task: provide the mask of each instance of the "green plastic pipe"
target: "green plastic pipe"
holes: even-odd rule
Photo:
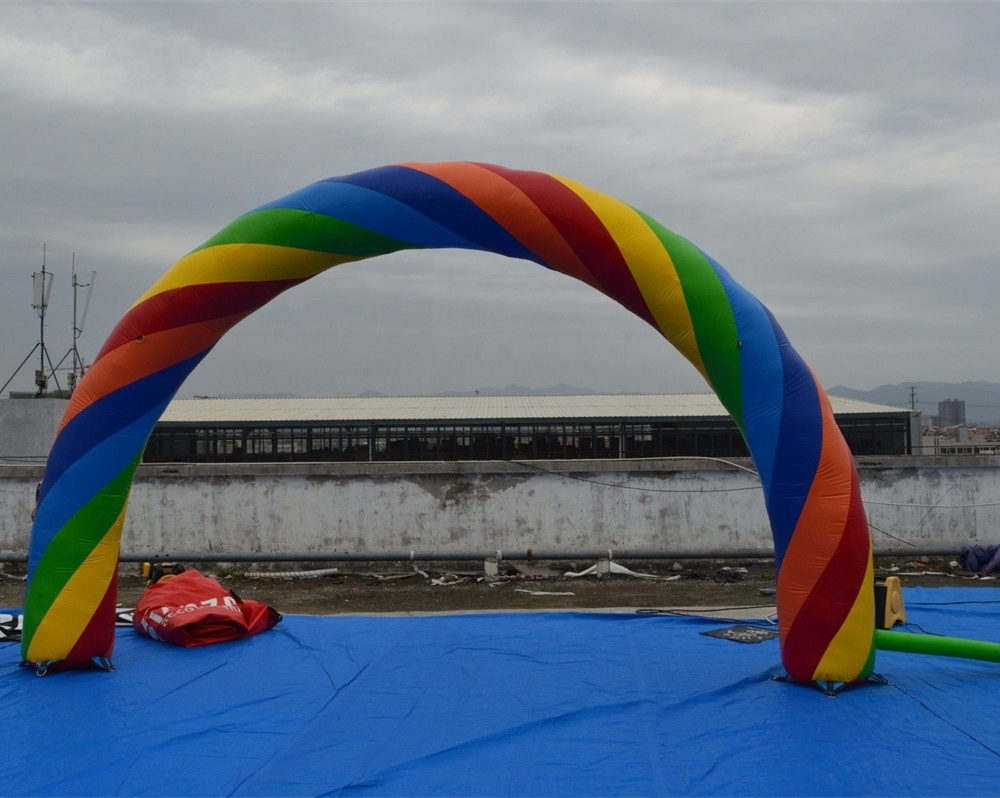
[[[927,634],[919,634],[875,629],[875,647],[880,650],[886,650],[947,656],[1000,663],[1000,643],[991,642]]]

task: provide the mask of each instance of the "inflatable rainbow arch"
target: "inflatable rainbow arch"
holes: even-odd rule
[[[866,677],[873,667],[875,644],[872,547],[852,456],[835,422],[825,392],[765,306],[742,287],[712,258],[638,209],[570,180],[551,174],[469,162],[399,164],[323,180],[245,214],[175,264],[127,311],[76,388],[49,456],[32,535],[22,643],[22,658],[39,672],[109,663],[113,647],[119,547],[131,482],[151,430],[181,384],[226,331],[274,297],[336,265],[407,249],[452,248],[479,250],[531,261],[588,283],[658,329],[700,372],[740,427],[760,475],[778,564],[777,599],[782,663],[792,679],[801,682],[849,683]]]

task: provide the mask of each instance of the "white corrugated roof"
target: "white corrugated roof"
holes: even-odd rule
[[[161,423],[194,425],[227,423],[366,422],[586,419],[643,419],[727,416],[727,412],[713,393],[695,394],[624,394],[602,395],[411,397],[176,399],[172,401],[161,418]],[[872,414],[909,412],[904,409],[838,397],[830,397],[835,414]]]

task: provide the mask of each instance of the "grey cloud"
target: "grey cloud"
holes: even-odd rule
[[[320,178],[400,160],[484,160],[565,174],[640,207],[708,251],[772,309],[824,383],[864,388],[899,379],[996,379],[996,312],[1000,162],[999,7],[992,4],[342,3],[0,4],[0,237],[1,377],[13,369],[37,339],[37,320],[30,306],[30,275],[40,262],[43,242],[57,279],[50,316],[53,351],[68,347],[69,263],[74,251],[80,273],[101,272],[83,347],[91,358],[120,315],[170,264],[242,212]],[[185,386],[186,393],[294,392],[305,393],[422,393],[492,384],[573,384],[605,390],[700,390],[700,377],[644,324],[590,290],[527,265],[461,253],[420,253],[334,270],[256,314],[225,339]]]

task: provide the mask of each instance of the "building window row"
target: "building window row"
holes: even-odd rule
[[[636,458],[682,456],[748,457],[748,449],[734,421],[714,418],[667,421],[582,422],[378,425],[262,425],[200,426],[160,425],[153,430],[144,455],[144,462],[373,461],[568,459]],[[853,454],[904,454],[910,452],[909,429],[904,418],[887,417],[837,419]]]

